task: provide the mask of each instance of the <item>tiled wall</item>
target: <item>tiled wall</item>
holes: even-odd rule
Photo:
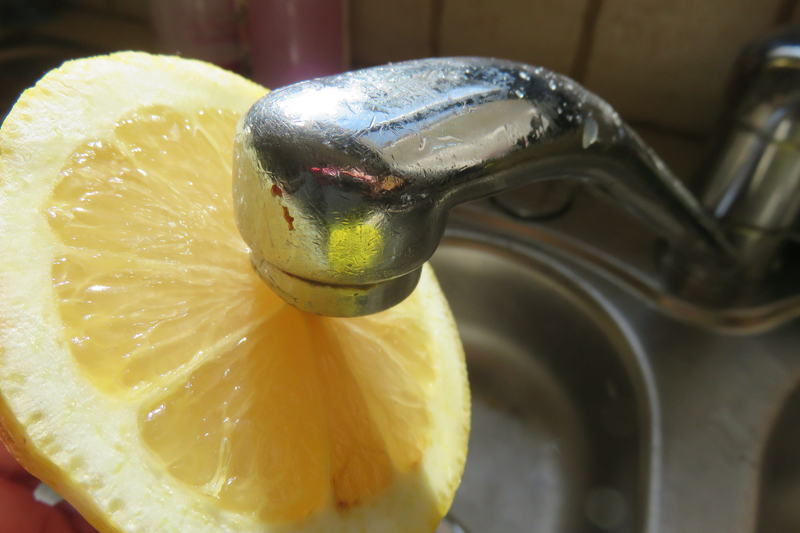
[[[691,136],[702,136],[712,129],[719,114],[728,75],[739,50],[747,42],[775,26],[800,19],[800,0],[349,0],[352,65],[357,67],[435,55],[477,55],[501,57],[540,65],[571,75],[608,100],[631,122]],[[68,0],[74,6],[115,14],[133,21],[147,22],[147,0]]]
[[[742,46],[775,25],[783,0],[604,0],[594,30],[594,41],[590,54],[585,82],[595,92],[605,95],[617,109],[631,120],[657,124],[681,130],[703,132],[712,126],[717,117],[730,70]]]
[[[395,7],[387,9],[374,0],[351,0],[354,64],[363,65],[429,55],[488,55],[518,60],[547,67],[571,75],[605,98],[630,121],[692,134],[706,134],[715,124],[730,70],[739,51],[745,43],[793,17],[800,23],[796,0],[410,0],[385,3]]]

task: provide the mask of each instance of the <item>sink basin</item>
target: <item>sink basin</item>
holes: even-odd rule
[[[472,433],[464,477],[450,515],[471,533],[630,531],[639,531],[643,528],[648,470],[644,452],[649,435],[649,407],[642,392],[644,388],[635,352],[609,313],[575,280],[535,260],[498,247],[466,239],[446,238],[431,261],[455,316],[464,343],[473,398]]]
[[[517,532],[766,533],[800,532],[800,320],[794,319],[769,328],[717,329],[681,318],[622,279],[560,245],[554,229],[508,217],[489,202],[454,211],[444,240],[432,261],[464,340],[473,398],[473,428],[465,473],[444,531],[474,533]],[[621,244],[628,238],[625,225],[618,226]],[[582,215],[574,208],[565,217]]]
[[[797,389],[788,399],[774,429],[764,457],[758,533],[780,533],[800,531],[800,389]]]

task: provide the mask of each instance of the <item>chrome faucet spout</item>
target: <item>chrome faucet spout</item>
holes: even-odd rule
[[[286,300],[304,310],[331,316],[355,316],[381,311],[403,300],[415,287],[422,264],[433,254],[442,236],[450,207],[533,181],[567,178],[590,181],[651,225],[676,246],[707,250],[721,256],[729,249],[713,219],[607,103],[568,78],[540,68],[506,61],[470,57],[411,61],[304,82],[274,91],[257,102],[239,123],[236,136],[234,170],[234,194],[237,222],[260,276]]]

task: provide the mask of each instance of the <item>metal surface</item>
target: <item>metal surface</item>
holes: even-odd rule
[[[723,126],[724,137],[713,157],[714,161],[707,175],[703,177],[700,197],[704,207],[720,219],[729,233],[731,242],[748,268],[741,272],[742,283],[762,279],[780,258],[781,249],[788,239],[800,240],[800,28],[795,27],[782,30],[751,46],[743,52],[733,88],[728,122]]]
[[[587,261],[554,253],[549,244],[533,237],[500,210],[463,208],[455,210],[443,242],[431,261],[451,305],[465,343],[475,407],[467,468],[450,515],[470,533],[558,532],[727,533],[773,533],[799,530],[800,462],[797,455],[800,421],[800,323],[796,320],[760,334],[720,333],[673,319]]]
[[[413,61],[304,82],[272,92],[258,101],[239,123],[236,139],[234,189],[237,222],[260,276],[292,305],[320,314],[347,316],[376,312],[401,300],[414,288],[419,267],[431,256],[440,241],[449,209],[456,205],[530,182],[566,178],[589,181],[651,225],[671,243],[686,278],[715,269],[709,263],[725,263],[727,246],[714,221],[609,105],[568,78],[543,69],[512,62],[474,58],[451,58]]]
[[[779,533],[800,531],[800,388],[799,386],[785,404],[775,426],[764,457],[758,528],[757,533]]]
[[[535,260],[471,239],[446,239],[431,261],[454,313],[464,342],[473,399],[472,426],[467,467],[450,514],[472,533],[549,532],[593,532],[598,524],[619,531],[640,531],[645,519],[649,468],[643,445],[649,438],[649,403],[642,395],[646,389],[634,351],[608,314],[575,281]]]

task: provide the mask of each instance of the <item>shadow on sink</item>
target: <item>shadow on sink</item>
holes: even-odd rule
[[[450,513],[470,533],[641,531],[645,526],[648,475],[649,410],[640,369],[633,350],[610,315],[583,289],[567,277],[531,259],[467,240],[445,239],[431,261],[456,318],[465,347],[473,398],[472,433],[464,478]]]
[[[764,458],[761,487],[758,533],[783,533],[800,531],[800,387],[789,398],[782,411],[769,442]]]

